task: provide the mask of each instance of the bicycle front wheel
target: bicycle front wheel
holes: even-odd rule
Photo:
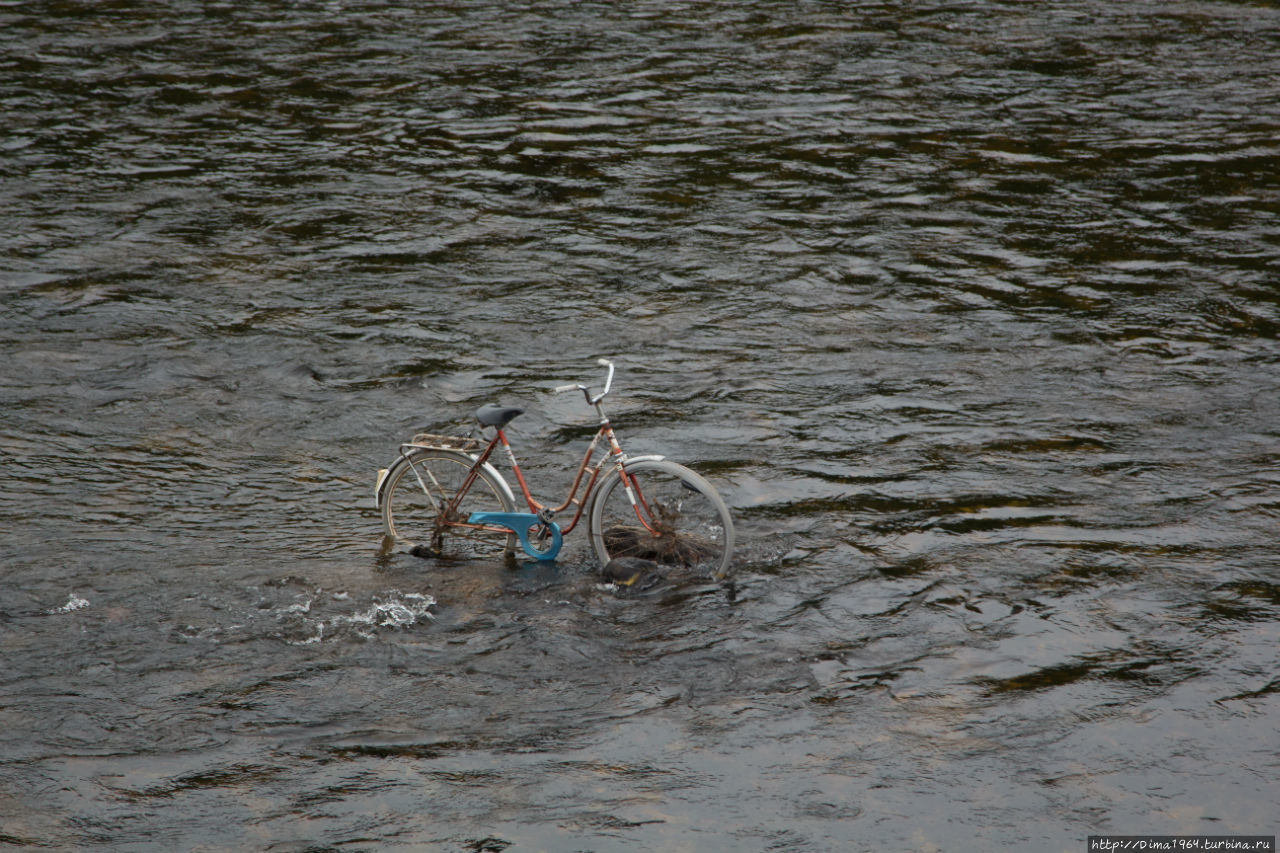
[[[511,512],[515,508],[505,489],[497,483],[493,474],[482,468],[476,471],[470,486],[453,507],[449,508],[471,474],[475,461],[465,454],[444,450],[416,450],[398,461],[388,472],[382,495],[382,516],[386,535],[401,544],[424,547],[434,556],[459,559],[500,556],[514,551],[517,541],[516,535],[467,525],[466,521],[472,512],[487,511]]]
[[[730,513],[715,489],[701,476],[681,465],[665,460],[642,460],[625,465],[628,483],[615,473],[602,484],[592,506],[590,529],[596,553],[603,566],[617,558],[635,558],[697,571],[720,579],[727,575],[734,542],[734,532]]]

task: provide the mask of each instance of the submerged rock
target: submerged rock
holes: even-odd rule
[[[602,575],[605,580],[625,587],[648,588],[662,580],[661,566],[657,563],[649,560],[635,557],[622,557],[613,559],[602,568]]]

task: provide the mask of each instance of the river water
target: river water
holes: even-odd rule
[[[923,0],[919,2],[563,2],[3,0],[0,24],[0,846],[22,849],[586,851],[1081,850],[1092,833],[1274,834],[1280,792],[1280,547],[1280,8],[1269,2]],[[552,387],[598,377],[600,355],[619,363],[609,410],[630,452],[662,452],[708,475],[735,512],[740,550],[731,584],[671,580],[634,593],[598,583],[578,532],[556,565],[441,564],[381,548],[373,476],[415,430],[466,434],[472,409],[491,400],[526,408],[511,435],[537,493],[558,497],[593,427],[590,410]]]

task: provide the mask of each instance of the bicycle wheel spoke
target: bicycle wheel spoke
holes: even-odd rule
[[[420,467],[425,471],[440,498],[438,503],[431,491],[422,478],[422,471],[411,461],[412,468],[423,493],[435,511],[440,512],[448,500],[448,494],[441,485],[428,466],[424,464]]]

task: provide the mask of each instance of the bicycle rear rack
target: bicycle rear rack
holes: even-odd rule
[[[410,442],[400,445],[400,455],[402,460],[408,460],[415,449],[434,449],[473,454],[484,449],[486,443],[470,437],[450,436],[426,433],[414,434]],[[375,486],[375,506],[380,508],[383,500],[382,490],[390,469],[383,468],[378,470]]]
[[[456,436],[449,436],[425,433],[415,434],[412,439],[406,446],[410,446],[434,449],[444,449],[467,452],[472,452],[481,450],[485,447],[485,443],[473,438]]]

